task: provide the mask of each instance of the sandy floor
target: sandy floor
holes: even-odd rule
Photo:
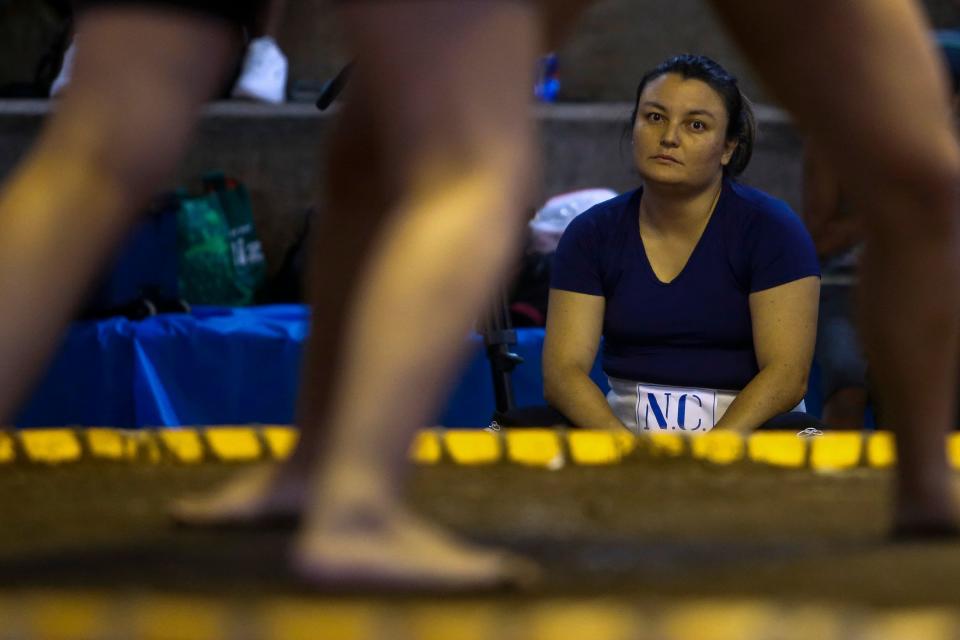
[[[605,595],[634,597],[735,596],[813,600],[858,605],[955,604],[960,583],[960,543],[892,544],[885,540],[888,473],[866,470],[831,476],[751,466],[714,467],[687,461],[631,461],[617,466],[546,471],[509,466],[467,468],[444,465],[416,470],[410,498],[419,510],[479,541],[502,544],[533,557],[544,567],[547,580],[527,597]],[[0,574],[8,587],[103,588],[140,588],[223,594],[304,592],[283,565],[288,534],[282,531],[217,533],[179,530],[169,525],[163,508],[170,497],[207,486],[242,467],[222,465],[180,466],[140,466],[85,463],[52,468],[11,465],[0,467],[0,507],[5,525],[0,528]]]

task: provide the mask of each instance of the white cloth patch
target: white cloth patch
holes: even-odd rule
[[[644,433],[671,432],[696,434],[710,431],[718,423],[737,396],[737,392],[704,388],[689,388],[641,383],[608,377],[611,389],[606,397],[615,415],[631,431],[638,434]],[[792,411],[805,411],[805,404],[802,400]]]
[[[616,416],[634,433],[665,432],[702,433],[712,429],[735,397],[735,393],[702,388],[689,388],[647,384],[610,378],[611,390],[607,398]]]
[[[709,431],[715,424],[717,394],[715,390],[704,389],[671,387],[637,384],[635,410],[637,426],[643,431],[681,431],[698,432]]]

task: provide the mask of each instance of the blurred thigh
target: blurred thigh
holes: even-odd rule
[[[106,171],[114,171],[132,181],[148,183],[156,179],[155,173],[166,169],[182,152],[199,109],[219,85],[238,50],[238,30],[224,19],[200,13],[151,4],[120,3],[93,6],[78,15],[76,34],[77,51],[73,76],[50,129],[66,147],[83,149],[92,154]]]
[[[400,2],[345,2],[338,4],[348,42],[359,58],[355,73],[354,97],[367,105],[391,171],[396,172],[400,181],[423,179],[407,173],[424,169],[405,162],[441,151],[445,159],[455,165],[502,160],[506,167],[530,167],[533,161],[530,146],[533,128],[529,116],[533,65],[540,48],[540,15],[532,3],[503,0],[484,2],[446,2],[411,0]]]
[[[877,172],[917,183],[955,175],[958,157],[948,100],[945,73],[919,8],[911,0],[872,0],[868,2],[838,2],[834,0],[772,0],[764,3],[751,0],[712,0],[717,9],[768,86],[795,116],[800,126],[831,154],[839,171],[853,183],[877,178]]]

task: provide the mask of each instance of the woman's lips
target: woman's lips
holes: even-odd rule
[[[683,164],[679,160],[671,156],[663,154],[659,154],[651,157],[652,159],[659,160],[676,164]]]

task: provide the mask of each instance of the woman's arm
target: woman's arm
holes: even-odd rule
[[[544,394],[547,402],[578,426],[614,430],[625,428],[612,412],[603,393],[589,377],[596,355],[602,330],[605,302],[604,297],[554,289],[550,289],[543,359]]]
[[[760,371],[737,396],[715,428],[747,432],[756,428],[767,420],[796,406],[805,394],[815,341],[820,279],[812,276],[751,294],[749,300],[753,330],[754,346]]]

